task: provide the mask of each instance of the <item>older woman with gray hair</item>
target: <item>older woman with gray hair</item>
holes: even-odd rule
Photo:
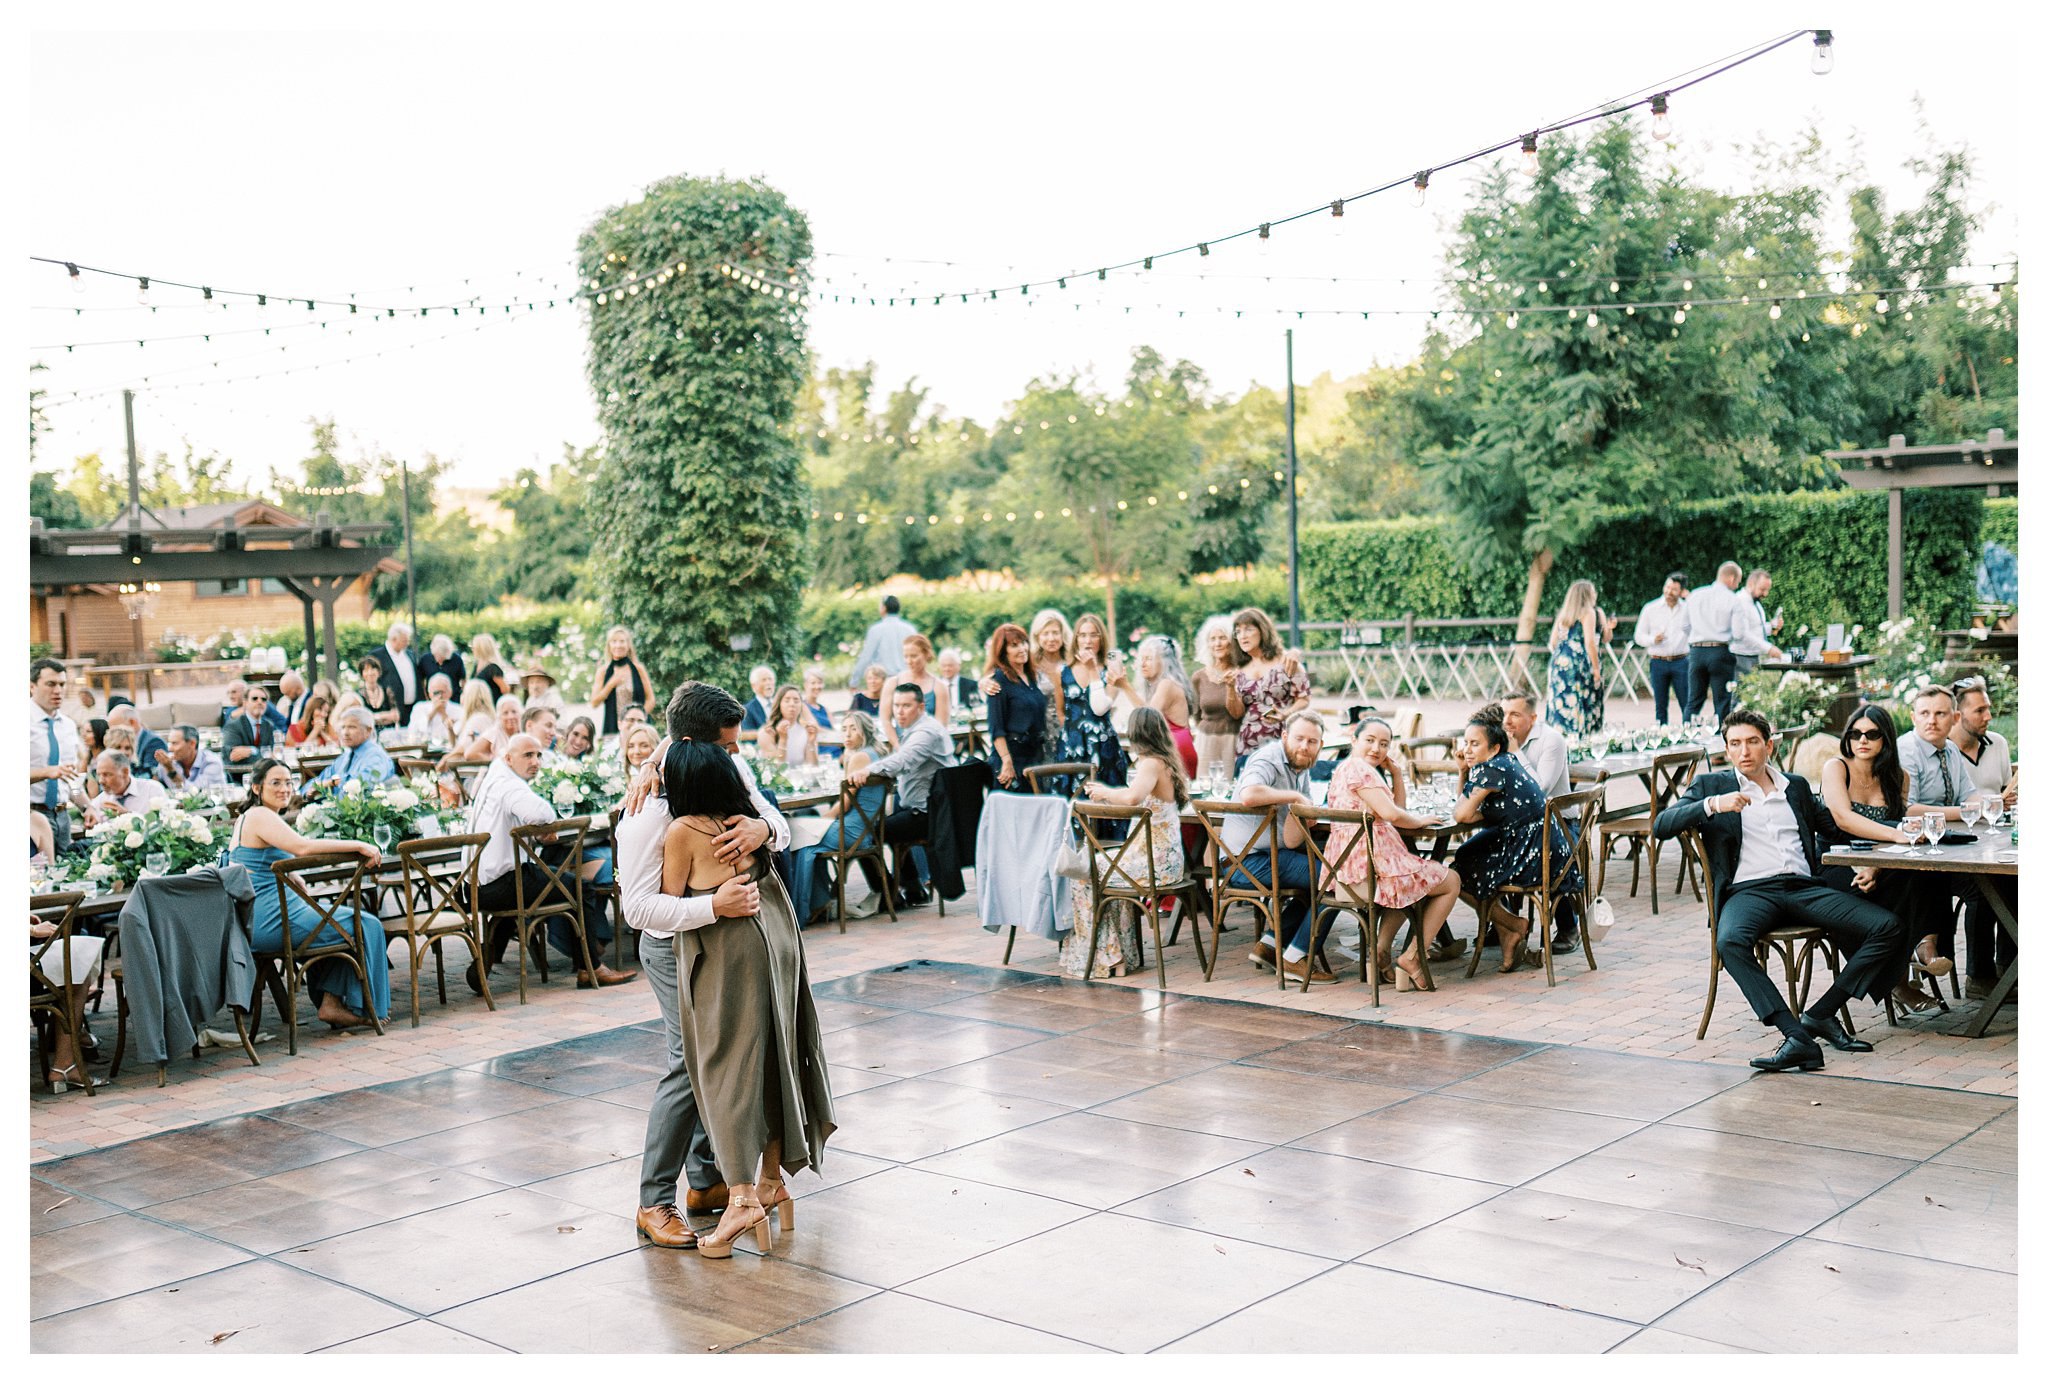
[[[1186,775],[1194,777],[1199,761],[1191,726],[1195,706],[1194,689],[1185,668],[1176,641],[1165,635],[1152,635],[1140,642],[1136,657],[1137,686],[1124,677],[1116,680],[1117,693],[1160,712],[1166,722]]]
[[[458,695],[464,684],[466,675],[463,661],[451,636],[443,633],[434,636],[430,642],[428,651],[417,659],[417,668],[422,685],[429,685],[435,675],[445,675],[450,679],[451,696]]]
[[[1194,670],[1190,680],[1193,690],[1193,739],[1198,758],[1197,778],[1219,771],[1228,774],[1234,772],[1238,729],[1242,716],[1230,713],[1229,700],[1241,654],[1232,635],[1231,616],[1219,614],[1205,620],[1196,636],[1195,649],[1205,661]]]

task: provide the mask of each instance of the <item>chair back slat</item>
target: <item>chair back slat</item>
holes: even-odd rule
[[[414,919],[442,912],[453,912],[468,921],[475,921],[476,876],[480,867],[481,849],[488,843],[489,835],[480,833],[416,839],[400,843],[396,849],[401,863],[404,906],[408,917]],[[450,870],[446,859],[436,859],[454,851],[454,869]]]
[[[870,854],[878,854],[882,841],[882,822],[888,816],[897,780],[891,775],[870,773],[863,785],[858,787],[849,780],[841,780],[839,803],[839,839],[833,855],[840,862]],[[880,784],[885,790],[871,811],[861,801],[862,788]],[[849,826],[854,828],[849,840]]]
[[[1156,881],[1156,859],[1153,852],[1148,810],[1142,807],[1075,801],[1070,809],[1074,822],[1080,827],[1089,858],[1091,882],[1096,899],[1134,894],[1140,890],[1144,881]],[[1142,882],[1126,862],[1142,842],[1146,870]],[[1104,835],[1101,824],[1122,823],[1125,834],[1118,840]]]
[[[1045,792],[1045,780],[1060,777],[1071,777],[1074,781],[1069,788],[1069,797],[1077,793],[1084,782],[1095,773],[1095,765],[1091,762],[1072,761],[1037,765],[1023,770],[1022,775],[1029,792],[1036,794]]]
[[[1310,857],[1314,876],[1326,890],[1338,888],[1338,873],[1353,855],[1363,851],[1367,864],[1366,879],[1362,888],[1363,897],[1370,899],[1376,887],[1376,866],[1372,841],[1374,816],[1360,809],[1306,808],[1297,806],[1291,809],[1291,815],[1303,825],[1303,848]],[[1317,828],[1333,829],[1341,824],[1354,828],[1342,846],[1332,855],[1327,839],[1318,839]]]
[[[1605,799],[1605,785],[1596,785],[1586,789],[1549,798],[1545,808],[1541,883],[1545,893],[1554,893],[1576,866],[1584,890],[1590,892],[1592,881],[1590,870],[1590,840]],[[1552,841],[1561,839],[1570,843],[1561,855],[1553,856]],[[1577,831],[1572,830],[1574,813],[1577,820]]]
[[[1235,803],[1195,802],[1194,808],[1208,835],[1217,857],[1213,866],[1219,881],[1230,879],[1245,857],[1262,849],[1272,853],[1277,852],[1279,837],[1279,815],[1276,804],[1253,806]],[[1222,827],[1225,820],[1234,816],[1251,816],[1260,818],[1242,851],[1232,852],[1225,841]]]
[[[577,876],[583,861],[583,848],[590,821],[586,816],[511,828],[509,833],[514,850],[515,898],[518,912],[529,914],[545,911],[580,911],[581,897]],[[535,898],[527,898],[529,864],[540,873],[541,879]],[[550,864],[543,852],[546,845],[565,846],[560,864]]]
[[[53,948],[58,950],[61,963],[58,973],[68,977],[73,975],[71,945],[79,907],[86,898],[85,893],[73,891],[34,896],[28,901],[31,914],[45,921],[53,921],[45,915],[54,913],[57,930],[51,937],[33,942],[29,961],[32,1005],[52,1006],[56,1004],[57,987],[50,982],[43,968],[44,958]]]
[[[303,958],[338,949],[360,950],[365,942],[360,923],[363,877],[368,867],[368,857],[352,852],[325,852],[296,856],[275,863],[271,869],[279,891],[280,911],[285,923],[278,953],[294,964]],[[295,929],[290,923],[289,897],[292,893],[314,910],[319,922],[302,938],[295,938]],[[327,889],[314,886],[341,880],[339,889]],[[351,909],[346,927],[340,918],[344,908]]]

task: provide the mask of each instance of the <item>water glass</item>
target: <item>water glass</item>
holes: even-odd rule
[[[1924,818],[1918,815],[1908,814],[1900,820],[1899,828],[1905,839],[1904,844],[1908,847],[1907,854],[1917,853],[1911,848],[1916,846],[1924,834]]]
[[[393,828],[387,823],[379,822],[373,828],[372,835],[374,844],[380,852],[388,852],[391,848],[394,836]]]
[[[1974,828],[1982,819],[1984,804],[1980,798],[1973,796],[1966,800],[1962,807],[1962,820],[1966,827]]]
[[[148,853],[144,859],[144,867],[149,874],[159,876],[167,874],[171,866],[170,856],[165,852],[158,851]]]
[[[1923,833],[1930,847],[1938,847],[1945,831],[1945,815],[1938,811],[1930,811],[1923,814]]]

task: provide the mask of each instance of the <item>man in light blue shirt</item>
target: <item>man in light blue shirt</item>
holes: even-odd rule
[[[872,774],[886,775],[896,779],[896,809],[881,822],[883,843],[923,842],[929,834],[929,793],[939,770],[956,764],[950,731],[925,713],[922,691],[906,682],[895,689],[891,709],[897,730],[898,749],[847,776],[857,788]],[[925,899],[921,880],[917,887],[897,889],[906,906],[918,907]],[[899,857],[897,875],[902,876],[902,863]]]
[[[1910,775],[1909,797],[1912,804],[1941,808],[1949,822],[1961,821],[1960,805],[1977,790],[1967,761],[1948,738],[1955,716],[1953,693],[1945,686],[1930,686],[1916,695],[1911,706],[1915,733],[1900,740],[1898,749],[1901,765]]]
[[[351,779],[375,782],[396,776],[395,766],[390,756],[372,736],[373,718],[365,708],[349,707],[334,718],[343,747],[342,753],[317,776],[316,781],[341,784]]]
[[[896,596],[884,596],[882,603],[883,617],[868,627],[862,647],[852,664],[853,673],[849,686],[859,687],[868,667],[878,664],[892,677],[904,671],[905,665],[902,649],[904,639],[919,631],[900,615],[900,604]]]

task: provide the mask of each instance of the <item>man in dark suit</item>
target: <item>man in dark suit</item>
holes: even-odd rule
[[[409,719],[413,705],[419,700],[425,683],[419,675],[417,665],[409,650],[413,633],[409,625],[402,621],[393,624],[388,631],[386,644],[378,648],[374,654],[379,666],[379,680],[387,706],[397,708],[398,724],[403,726]]]
[[[1698,775],[1679,801],[1656,816],[1654,830],[1660,840],[1697,830],[1704,844],[1716,909],[1716,947],[1721,962],[1760,1018],[1785,1036],[1775,1055],[1753,1059],[1750,1065],[1764,1071],[1819,1070],[1824,1064],[1817,1038],[1846,1053],[1872,1050],[1870,1043],[1848,1036],[1837,1014],[1852,994],[1878,999],[1889,991],[1903,954],[1901,926],[1891,913],[1865,898],[1829,886],[1819,878],[1821,850],[1816,837],[1835,835],[1831,815],[1816,803],[1805,779],[1785,776],[1771,765],[1772,732],[1768,721],[1756,712],[1738,709],[1723,721],[1731,770]],[[1772,928],[1802,924],[1820,927],[1848,956],[1841,973],[1820,998],[1796,1016],[1755,957],[1758,940]]]
[[[742,731],[758,731],[766,726],[772,713],[771,699],[776,689],[776,674],[774,669],[765,664],[754,667],[749,674],[749,683],[754,694],[743,706]]]
[[[248,687],[240,712],[230,718],[223,732],[223,757],[230,778],[244,778],[257,760],[263,757],[280,738],[268,719],[270,696],[268,689],[258,684]]]

